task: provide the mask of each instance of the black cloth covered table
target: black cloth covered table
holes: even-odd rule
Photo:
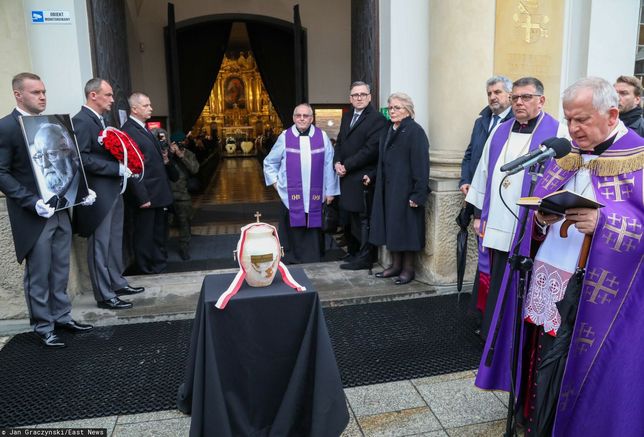
[[[191,344],[184,380],[178,391],[177,406],[183,412],[192,414],[190,436],[339,436],[348,424],[349,417],[338,369],[317,293],[302,269],[293,267],[290,271],[294,278],[308,289],[304,292],[297,292],[283,283],[278,273],[270,287],[254,288],[244,283],[239,291],[229,302],[224,310],[215,309],[215,302],[232,281],[234,274],[209,275],[204,279],[194,321]]]

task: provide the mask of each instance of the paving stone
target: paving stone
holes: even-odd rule
[[[504,435],[506,423],[504,419],[498,421],[483,423],[454,428],[449,428],[446,430],[449,437],[496,437]]]
[[[111,435],[114,429],[117,420],[117,416],[108,416],[106,417],[101,417],[77,420],[56,422],[36,425],[35,427],[39,429],[64,428],[96,428],[100,429],[103,428],[107,430],[107,435]]]
[[[162,420],[151,422],[144,422],[125,424],[117,424],[111,436],[114,437],[169,437],[188,436],[190,427],[190,417]]]
[[[366,437],[392,437],[414,435],[419,433],[440,430],[442,429],[441,425],[428,407],[418,407],[420,408],[407,409],[368,416],[358,417],[358,422],[365,436]]]
[[[348,388],[344,390],[352,410],[358,419],[363,416],[372,415],[425,406],[427,405],[409,381],[394,382],[367,386]]]
[[[429,384],[417,384],[416,387],[443,426],[447,428],[451,428],[501,419],[506,416],[506,409],[502,402],[491,392],[478,389],[474,385],[474,378],[468,378]]]
[[[177,410],[166,410],[162,411],[143,413],[137,414],[123,415],[119,416],[117,420],[117,424],[125,424],[132,423],[147,422],[170,419],[186,418],[187,416],[183,413]]]

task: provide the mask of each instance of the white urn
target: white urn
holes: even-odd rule
[[[264,287],[271,284],[277,271],[281,256],[281,248],[276,233],[276,228],[265,223],[253,223],[242,228],[242,234],[237,246],[237,255],[240,265],[246,273],[246,280],[249,285],[253,287]]]

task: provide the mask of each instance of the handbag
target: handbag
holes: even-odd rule
[[[329,204],[324,203],[323,207],[322,230],[324,233],[335,234],[339,225],[339,214],[335,202]]]

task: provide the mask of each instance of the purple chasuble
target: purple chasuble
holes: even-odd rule
[[[506,266],[505,273],[498,293],[498,297],[491,322],[490,329],[484,349],[476,380],[476,384],[479,388],[510,391],[510,362],[514,319],[513,314],[516,301],[516,286],[518,275],[510,279],[510,267]],[[511,118],[499,126],[490,142],[488,177],[486,184],[486,194],[482,210],[481,219],[482,227],[486,224],[489,213],[490,194],[492,189],[498,189],[498,187],[491,187],[492,174],[511,131],[516,118]],[[528,153],[534,150],[546,139],[556,136],[558,131],[559,125],[558,121],[546,113],[542,112],[542,120],[533,132]],[[499,329],[499,333],[491,366],[487,367],[485,363],[500,313],[501,307],[509,279],[513,282]],[[520,254],[527,255],[529,251],[530,233],[533,213],[529,211],[528,228],[520,247]],[[522,186],[522,196],[528,196],[530,182],[530,174],[525,170]],[[510,247],[510,253],[514,249],[518,235],[517,231]],[[523,219],[527,210],[522,208],[518,216]],[[519,362],[518,374],[521,374],[521,363]],[[489,257],[489,251],[485,254]],[[519,390],[515,390],[516,395]]]
[[[322,204],[324,161],[324,140],[320,129],[315,128],[313,134],[310,138],[311,159],[308,222],[304,207],[301,165],[300,137],[295,136],[291,129],[287,129],[285,137],[286,143],[286,170],[289,217],[290,227],[297,227],[320,228],[322,223]]]
[[[644,374],[644,242],[643,233],[644,209],[643,170],[639,169],[625,173],[611,169],[595,172],[609,175],[599,176],[591,171],[591,181],[597,201],[606,206],[600,210],[588,260],[571,344],[559,395],[553,435],[618,436],[640,434],[644,428],[644,389],[642,385]],[[595,162],[602,160],[606,162],[620,160],[633,162],[638,154],[641,161],[644,153],[644,139],[629,129],[627,133],[612,144]],[[564,170],[552,160],[547,167],[543,177],[535,191],[535,196],[542,197],[561,188],[577,172]]]

